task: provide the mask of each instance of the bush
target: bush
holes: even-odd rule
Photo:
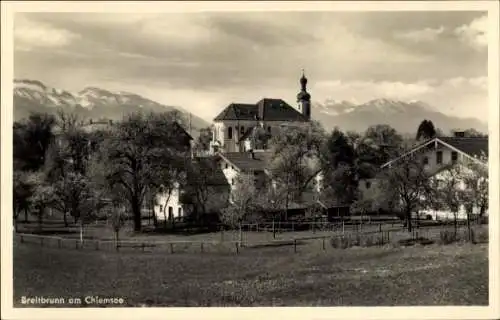
[[[427,238],[421,237],[417,237],[419,238],[415,238],[403,239],[398,241],[398,244],[402,246],[412,246],[417,244],[424,245],[429,245],[434,243],[435,242]]]
[[[446,230],[440,232],[440,244],[444,244],[445,245],[450,244],[457,241],[458,239],[456,238],[458,238],[454,231],[450,231]]]
[[[333,248],[344,249],[348,248],[350,246],[349,239],[345,236],[338,236],[340,237],[335,237],[330,240],[331,245]]]
[[[475,243],[488,243],[489,241],[489,234],[488,229],[484,230],[478,230],[476,233],[473,229],[473,235],[472,239],[473,239]]]

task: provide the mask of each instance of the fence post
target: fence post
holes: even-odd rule
[[[382,232],[382,225],[383,224],[379,223],[379,231]]]
[[[174,252],[174,248],[173,243],[170,243],[170,251],[172,255]]]
[[[235,242],[236,254],[239,254],[239,249],[238,242]]]
[[[99,250],[99,242],[97,239],[95,249],[98,250]]]
[[[78,246],[78,240],[75,240],[75,249],[76,249],[80,248]]]
[[[145,243],[143,243],[141,244],[142,250],[143,253],[145,250]]]
[[[325,241],[325,237],[323,237],[322,242],[323,251],[324,250],[326,250]]]
[[[61,245],[62,239],[58,239],[58,248],[61,248]]]
[[[297,251],[297,241],[298,240],[294,239],[294,253],[298,252]]]
[[[41,246],[43,247],[44,243],[44,238],[42,237],[40,238],[41,242]]]
[[[20,242],[23,243],[24,243],[24,239],[23,235],[20,235]]]
[[[200,245],[201,253],[205,252],[204,251],[203,242],[200,242]]]

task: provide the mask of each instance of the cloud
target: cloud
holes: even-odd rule
[[[34,21],[26,19],[19,15],[17,15],[15,20],[14,31],[14,39],[16,50],[31,50],[37,47],[54,48],[60,48],[68,45],[78,36],[67,30],[53,27],[49,24]]]
[[[455,34],[465,43],[476,49],[482,49],[488,46],[488,36],[487,32],[488,28],[488,16],[484,14],[484,16],[474,19],[471,23],[462,25],[454,30]]]
[[[442,25],[438,28],[427,28],[420,30],[413,30],[401,32],[396,32],[394,35],[395,38],[398,39],[406,40],[418,43],[421,42],[433,42],[440,38],[438,37],[444,33],[445,29]]]
[[[467,94],[476,100],[485,95],[480,78],[487,74],[487,57],[485,52],[471,49],[471,30],[480,29],[481,23],[473,22],[481,12],[230,12],[197,12],[193,13],[160,13],[142,14],[108,13],[25,13],[16,15],[16,48],[14,59],[15,77],[38,79],[56,87],[79,91],[86,86],[112,86],[118,90],[136,92],[162,101],[195,109],[203,105],[203,114],[213,114],[230,102],[254,102],[263,97],[281,97],[293,103],[297,92],[300,69],[305,68],[310,81],[311,92],[318,101],[329,98],[347,100],[354,98],[360,101],[383,97],[437,101],[437,105],[461,105]],[[463,115],[471,111],[464,107]]]

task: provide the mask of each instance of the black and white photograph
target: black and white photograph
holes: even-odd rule
[[[364,3],[318,2],[212,2],[184,4],[177,2],[117,2],[108,4],[67,2],[67,10],[56,9],[57,2],[45,1],[18,9],[9,1],[2,3],[2,29],[10,27],[10,43],[2,42],[2,59],[9,50],[11,74],[2,72],[2,252],[2,270],[9,263],[9,315],[30,310],[30,320],[47,310],[80,309],[75,317],[86,318],[86,309],[163,308],[156,311],[167,319],[169,309],[231,308],[234,317],[244,307],[369,307],[355,317],[370,318],[371,307],[474,307],[493,318],[500,317],[492,282],[498,280],[498,271],[492,271],[492,244],[488,239],[498,239],[498,2],[447,1],[438,8],[431,2]],[[425,317],[417,311],[401,311],[400,318]],[[339,317],[332,311],[323,318]],[[195,318],[204,318],[204,309]]]

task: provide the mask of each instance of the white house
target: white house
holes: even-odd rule
[[[205,166],[199,163],[205,161],[212,161],[215,165],[217,161],[213,158],[202,158],[198,159],[193,159],[193,165],[200,165],[199,170],[194,171],[187,180],[188,182],[182,186],[178,183],[171,189],[164,188],[156,195],[155,199],[154,212],[158,220],[181,220],[195,212],[209,214],[218,214],[227,204],[230,192],[230,187],[225,176],[219,166]]]
[[[463,174],[469,170],[467,164],[471,162],[475,163],[480,167],[487,169],[488,143],[488,138],[480,137],[465,137],[462,132],[456,132],[454,137],[437,137],[421,143],[399,157],[388,162],[381,166],[381,169],[387,169],[394,165],[404,157],[411,155],[417,155],[424,165],[426,171],[432,179],[442,183],[450,179],[450,173],[446,169],[452,167],[456,169],[460,168]],[[426,209],[418,212],[422,215],[430,215],[434,219],[453,219],[453,213],[442,207],[438,208]],[[458,218],[466,218],[466,211],[464,205],[461,205],[458,214]],[[461,189],[465,188],[464,182],[457,183],[457,188]],[[477,213],[479,209],[474,207],[472,213]],[[485,215],[489,214],[485,211]]]

